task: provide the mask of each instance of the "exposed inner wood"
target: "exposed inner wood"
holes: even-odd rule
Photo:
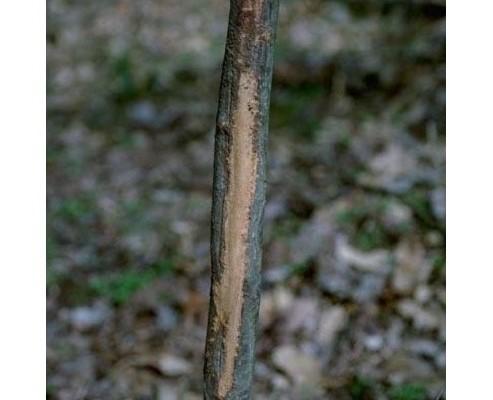
[[[224,350],[222,368],[219,379],[218,388],[218,398],[224,398],[231,389],[233,384],[234,365],[238,350],[239,344],[243,298],[243,287],[248,265],[248,234],[251,206],[254,200],[257,169],[257,155],[254,148],[254,140],[256,133],[256,120],[259,106],[257,96],[257,80],[252,72],[242,72],[239,79],[236,107],[233,111],[230,135],[231,145],[229,157],[229,185],[225,200],[224,243],[222,257],[223,272],[216,291],[215,305],[217,312],[216,326],[224,333]]]

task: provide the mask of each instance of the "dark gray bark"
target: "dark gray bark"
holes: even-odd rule
[[[273,46],[278,9],[278,0],[231,0],[228,31],[221,83],[215,140],[214,172],[211,241],[212,281],[204,368],[205,388],[205,399],[250,399],[255,355],[255,343],[260,295],[260,280],[262,225],[265,196],[266,164],[266,152],[268,129],[268,116],[273,58]]]

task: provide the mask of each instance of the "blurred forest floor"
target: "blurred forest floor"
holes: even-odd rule
[[[263,284],[254,399],[417,400],[441,398],[445,377],[445,0],[332,0],[282,0],[280,9],[270,121],[268,200],[265,216]],[[61,400],[94,399],[202,399],[202,364],[209,290],[209,233],[214,125],[221,64],[224,49],[228,1],[126,0],[48,0],[48,147],[47,398]]]

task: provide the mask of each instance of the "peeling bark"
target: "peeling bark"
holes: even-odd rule
[[[273,48],[278,6],[277,0],[231,0],[228,31],[221,83],[215,141],[214,176],[211,237],[212,282],[204,368],[205,388],[205,399],[233,400],[250,398],[255,354],[255,338],[259,307],[262,222],[265,199],[266,147],[268,128],[268,115],[273,57]]]

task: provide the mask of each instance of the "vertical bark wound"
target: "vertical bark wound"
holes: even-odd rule
[[[259,306],[262,216],[265,199],[265,161],[269,97],[272,72],[272,44],[277,16],[277,0],[231,0],[230,15],[218,110],[215,151],[211,241],[212,283],[204,369],[205,384],[204,395],[207,400],[245,400],[251,398],[251,384],[253,372],[255,332]]]
[[[254,141],[256,133],[256,116],[258,112],[257,87],[257,81],[253,73],[245,72],[240,74],[237,98],[237,106],[232,116],[231,137],[231,145],[229,157],[229,186],[225,201],[224,240],[223,253],[221,259],[223,267],[221,278],[216,289],[215,305],[217,312],[217,321],[224,332],[224,349],[222,370],[219,377],[218,390],[218,396],[223,399],[232,388],[234,375],[234,365],[239,346],[242,307],[243,303],[243,287],[248,266],[248,235],[251,207],[255,194],[257,167],[257,157],[254,146]]]

